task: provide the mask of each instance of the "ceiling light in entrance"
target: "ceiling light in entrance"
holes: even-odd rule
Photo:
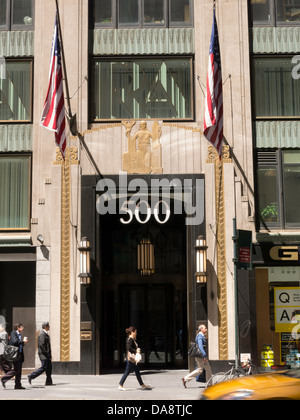
[[[155,265],[154,246],[151,242],[151,240],[147,238],[143,238],[137,248],[138,268],[143,276],[148,275],[148,276],[155,273]]]

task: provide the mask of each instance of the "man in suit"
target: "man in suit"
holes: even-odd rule
[[[206,382],[212,377],[211,367],[209,363],[207,355],[206,342],[205,334],[207,333],[207,329],[205,325],[200,325],[198,328],[198,333],[195,340],[197,344],[203,355],[203,358],[200,358],[196,357],[195,359],[197,364],[197,368],[192,372],[184,377],[182,380],[184,386],[186,389],[186,383],[197,377],[197,376],[202,374],[204,369],[205,369],[206,377]]]
[[[17,361],[13,363],[15,374],[15,389],[26,389],[22,386],[21,382],[22,374],[22,366],[24,362],[25,358],[24,357],[24,346],[28,341],[28,340],[25,336],[24,340],[23,340],[21,335],[24,329],[23,325],[21,323],[18,323],[14,324],[14,329],[11,334],[9,342],[9,345],[15,346],[19,348],[19,356]]]
[[[41,367],[34,372],[27,376],[30,386],[32,381],[33,380],[45,372],[46,372],[46,386],[53,385],[52,378],[52,356],[50,338],[49,333],[50,327],[49,322],[42,323],[42,330],[38,338],[38,354],[41,361]]]

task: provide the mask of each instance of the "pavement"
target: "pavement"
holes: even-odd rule
[[[141,371],[144,383],[151,386],[151,390],[141,390],[134,374],[129,375],[124,385],[127,391],[120,391],[118,388],[122,373],[107,374],[98,376],[68,375],[53,375],[53,386],[45,386],[45,374],[34,380],[31,385],[28,382],[27,375],[22,375],[22,384],[25,390],[14,390],[14,379],[6,383],[6,389],[4,389],[0,383],[0,400],[93,400],[110,402],[133,401],[158,401],[162,402],[171,401],[187,401],[198,401],[204,389],[204,385],[193,380],[187,384],[187,388],[184,388],[181,378],[187,374],[187,370],[151,370],[147,371]]]

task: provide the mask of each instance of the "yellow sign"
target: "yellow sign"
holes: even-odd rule
[[[275,318],[275,332],[292,332],[298,324],[300,324],[300,287],[291,287],[281,288],[274,288]]]

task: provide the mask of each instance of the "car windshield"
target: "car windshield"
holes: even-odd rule
[[[294,369],[292,370],[287,370],[286,372],[282,373],[284,375],[292,378],[299,379],[300,379],[300,369]]]

